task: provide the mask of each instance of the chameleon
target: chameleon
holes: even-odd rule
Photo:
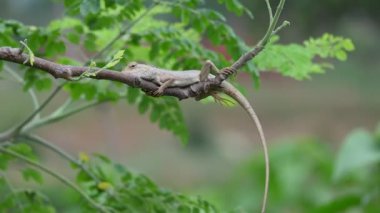
[[[158,89],[152,92],[146,92],[152,96],[161,96],[164,92],[166,88],[175,87],[188,87],[194,84],[214,78],[220,72],[225,72],[229,74],[233,74],[235,70],[231,68],[227,68],[220,71],[218,69],[211,60],[207,60],[202,67],[201,70],[194,70],[176,71],[158,68],[150,65],[134,62],[130,62],[121,72],[138,79],[147,81],[157,85]],[[222,81],[219,87],[208,94],[196,97],[196,101],[211,95],[217,102],[222,102],[224,101],[222,97],[217,94],[223,93],[229,96],[237,102],[249,115],[257,127],[263,148],[266,168],[265,171],[265,185],[261,212],[263,213],[266,211],[266,207],[269,185],[269,156],[265,137],[263,129],[259,119],[246,97],[230,83],[226,81]]]

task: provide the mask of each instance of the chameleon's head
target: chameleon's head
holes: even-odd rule
[[[128,66],[124,68],[123,72],[138,72],[143,71],[148,69],[146,68],[150,67],[147,65],[135,62],[131,62],[127,65]]]
[[[152,70],[153,67],[145,64],[135,62],[131,62],[124,68],[125,69],[121,72],[128,76],[140,78],[149,79],[155,76],[155,74]]]

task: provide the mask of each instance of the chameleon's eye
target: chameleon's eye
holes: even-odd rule
[[[135,68],[137,65],[137,63],[131,63],[130,65],[129,63],[129,68]]]

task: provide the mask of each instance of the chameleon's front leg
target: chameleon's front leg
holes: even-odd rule
[[[207,81],[209,76],[210,72],[213,74],[217,74],[219,71],[219,70],[213,62],[209,60],[207,60],[203,65],[201,69],[199,74],[199,78],[200,82],[204,82]],[[198,101],[207,97],[210,95],[208,92],[204,92],[206,93],[199,95],[194,99]],[[208,91],[208,87],[207,89],[205,86],[204,91]]]
[[[172,84],[174,81],[174,79],[170,79],[166,80],[166,81],[162,83],[160,81],[160,86],[157,90],[152,93],[153,96],[157,97],[162,95],[165,89],[172,85]]]
[[[220,71],[212,61],[208,60],[207,60],[203,66],[202,65],[201,71],[199,75],[199,78],[202,83],[203,80],[203,82],[207,80],[210,73],[211,71],[211,74],[217,75],[221,73],[225,75],[230,75],[237,72],[232,68],[231,67],[227,67],[223,69]]]
[[[224,68],[221,72],[212,61],[209,60],[208,59],[202,67],[199,76],[200,81],[203,82],[207,81],[209,76],[210,72],[215,75],[217,75],[221,73],[225,75],[228,75],[233,74],[234,70],[230,67]],[[214,98],[215,102],[220,103],[224,105],[230,105],[232,104],[231,101],[222,97],[216,92],[210,92],[212,93],[205,94],[201,96],[195,98],[197,101],[202,99],[205,98],[210,95]],[[205,88],[206,92],[208,89]]]
[[[210,73],[211,72],[212,74],[216,74],[220,71],[219,70],[213,62],[209,60],[207,60],[202,67],[199,76],[200,81],[203,82],[207,80]]]

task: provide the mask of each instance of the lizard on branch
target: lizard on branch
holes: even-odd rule
[[[236,71],[234,68],[225,68],[221,71],[210,61],[206,61],[201,70],[174,71],[163,69],[148,65],[134,62],[129,63],[122,73],[126,75],[131,76],[140,81],[147,81],[157,85],[158,89],[154,91],[145,91],[148,95],[157,96],[162,95],[167,88],[182,88],[191,87],[201,82],[205,82],[214,80],[219,76],[228,76],[232,74]],[[259,133],[264,152],[266,170],[265,175],[265,185],[261,212],[265,213],[269,186],[269,158],[265,136],[259,119],[248,100],[231,84],[223,79],[222,79],[217,87],[209,88],[205,88],[204,91],[194,98],[198,100],[202,99],[208,96],[212,96],[217,102],[224,100],[217,93],[223,93],[229,96],[237,102],[245,110],[256,125]],[[211,71],[215,75],[210,74]]]

